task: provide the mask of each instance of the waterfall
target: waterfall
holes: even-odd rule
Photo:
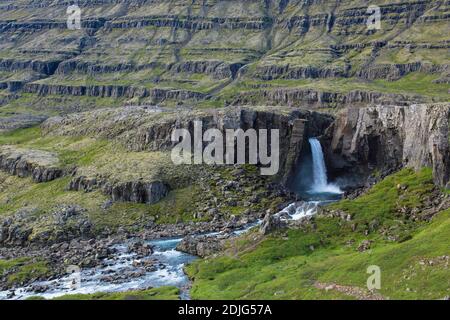
[[[312,156],[312,167],[313,183],[308,192],[310,200],[305,201],[295,202],[290,204],[281,211],[276,214],[281,220],[300,220],[306,217],[315,215],[317,213],[319,206],[336,201],[340,196],[343,193],[337,185],[328,183],[327,172],[322,148],[320,142],[315,138],[310,138],[309,142],[311,146]]]
[[[322,149],[321,145],[318,139],[314,138],[310,138],[309,142],[311,146],[313,166],[313,184],[311,188],[311,192],[318,193],[342,193],[339,187],[333,184],[328,183],[326,166]]]

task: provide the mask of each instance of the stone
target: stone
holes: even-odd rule
[[[223,237],[215,236],[186,236],[177,246],[177,250],[183,252],[187,253],[204,258],[210,256],[223,250],[224,248],[222,241],[225,239]]]
[[[369,250],[371,246],[372,241],[368,240],[363,240],[360,244],[357,249],[358,249],[359,252],[363,252]]]
[[[134,253],[135,253],[139,256],[145,257],[151,255],[153,252],[153,247],[149,244],[139,240],[132,242],[128,247],[128,251]]]
[[[264,218],[259,230],[262,235],[267,235],[277,230],[279,230],[285,227],[286,227],[286,223],[282,220],[276,215],[271,214],[271,212],[267,212],[265,217]]]

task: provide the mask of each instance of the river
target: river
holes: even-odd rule
[[[153,247],[153,252],[150,257],[145,259],[153,261],[148,269],[141,265],[136,253],[129,252],[127,243],[112,246],[115,251],[111,258],[105,259],[99,267],[81,270],[80,273],[71,274],[61,278],[49,281],[40,281],[28,286],[7,291],[0,291],[0,299],[9,299],[13,300],[24,299],[34,296],[38,296],[49,299],[68,294],[86,294],[100,292],[122,292],[132,290],[147,289],[152,287],[173,286],[180,288],[180,299],[189,299],[189,292],[190,282],[183,269],[185,265],[195,260],[196,257],[176,250],[177,245],[183,238],[165,238],[146,242]],[[312,150],[314,183],[308,191],[306,197],[308,201],[296,202],[290,204],[277,214],[283,219],[292,220],[297,220],[316,214],[318,206],[334,201],[341,196],[341,191],[336,185],[328,183],[326,173],[325,163],[320,143],[317,139],[313,138],[309,140]],[[237,236],[253,228],[259,225],[262,221],[257,221],[231,233]],[[206,234],[212,236],[220,234],[220,232]]]

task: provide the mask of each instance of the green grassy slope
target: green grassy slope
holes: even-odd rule
[[[0,170],[0,218],[14,214],[20,210],[28,210],[38,217],[49,216],[44,225],[39,225],[38,232],[53,227],[52,213],[60,205],[78,205],[85,209],[88,217],[98,231],[108,228],[113,230],[122,227],[135,231],[150,222],[165,224],[192,221],[203,221],[213,219],[204,211],[209,206],[208,201],[215,198],[217,202],[226,204],[235,198],[236,204],[220,207],[221,212],[227,215],[239,215],[249,209],[256,211],[276,205],[283,199],[263,199],[257,203],[243,205],[245,200],[255,195],[264,193],[265,180],[259,176],[255,166],[248,165],[241,168],[225,167],[177,166],[172,163],[169,152],[133,152],[128,150],[120,143],[102,138],[76,135],[67,136],[44,134],[39,127],[33,127],[0,134],[0,148],[6,144],[20,148],[53,152],[59,158],[59,166],[69,172],[76,168],[78,175],[104,178],[113,183],[161,180],[170,186],[169,194],[159,202],[154,204],[123,202],[114,202],[105,209],[103,205],[111,198],[99,188],[89,192],[67,190],[73,176],[67,175],[53,181],[42,183],[34,183],[30,177],[23,179]],[[226,181],[236,179],[239,170],[241,181],[249,181],[249,185],[239,192],[230,191],[225,195],[218,181]],[[206,179],[197,179],[206,175]],[[204,213],[201,217],[198,212]],[[255,189],[257,183],[259,188]]]
[[[191,294],[194,299],[355,299],[357,295],[345,294],[340,291],[319,289],[318,284],[336,284],[344,286],[365,289],[368,276],[366,272],[369,266],[376,265],[381,269],[381,289],[378,293],[385,298],[396,299],[439,299],[447,296],[450,288],[450,272],[448,268],[448,261],[450,233],[450,210],[442,211],[434,217],[431,222],[421,221],[411,221],[406,217],[399,217],[397,211],[399,206],[412,208],[425,198],[431,188],[431,173],[427,168],[417,174],[409,170],[404,170],[386,179],[373,188],[367,195],[353,201],[342,201],[329,209],[342,210],[353,215],[352,221],[347,222],[339,218],[317,217],[314,222],[301,229],[281,232],[262,239],[255,231],[231,245],[226,254],[217,258],[196,261],[187,268],[189,275],[195,280]],[[371,249],[360,253],[356,248],[364,240],[372,241]],[[399,183],[408,187],[404,193],[396,188]],[[374,219],[378,219],[376,223],[366,229]],[[359,225],[352,232],[352,224]],[[391,237],[398,234],[409,235],[405,236]]]

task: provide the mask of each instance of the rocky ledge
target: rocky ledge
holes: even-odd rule
[[[304,88],[271,88],[273,89],[254,90],[241,92],[231,103],[231,105],[255,105],[262,101],[271,105],[289,106],[304,105],[311,107],[359,106],[365,106],[368,104],[384,104],[409,105],[415,102],[426,102],[424,98],[420,96],[416,96],[392,93],[385,93],[372,91],[354,90],[347,92],[343,92],[321,91],[313,89]]]
[[[11,146],[2,146],[0,149],[0,168],[10,174],[19,176],[20,177],[26,177],[31,176],[34,181],[39,183],[42,182],[47,182],[63,176],[63,170],[58,167],[59,161],[57,156],[50,152],[37,150],[16,148]]]
[[[157,203],[169,193],[169,189],[168,185],[160,181],[134,181],[112,184],[101,178],[81,176],[76,176],[69,182],[68,190],[90,192],[96,189],[101,189],[103,193],[110,196],[114,202],[128,202],[152,204]]]

